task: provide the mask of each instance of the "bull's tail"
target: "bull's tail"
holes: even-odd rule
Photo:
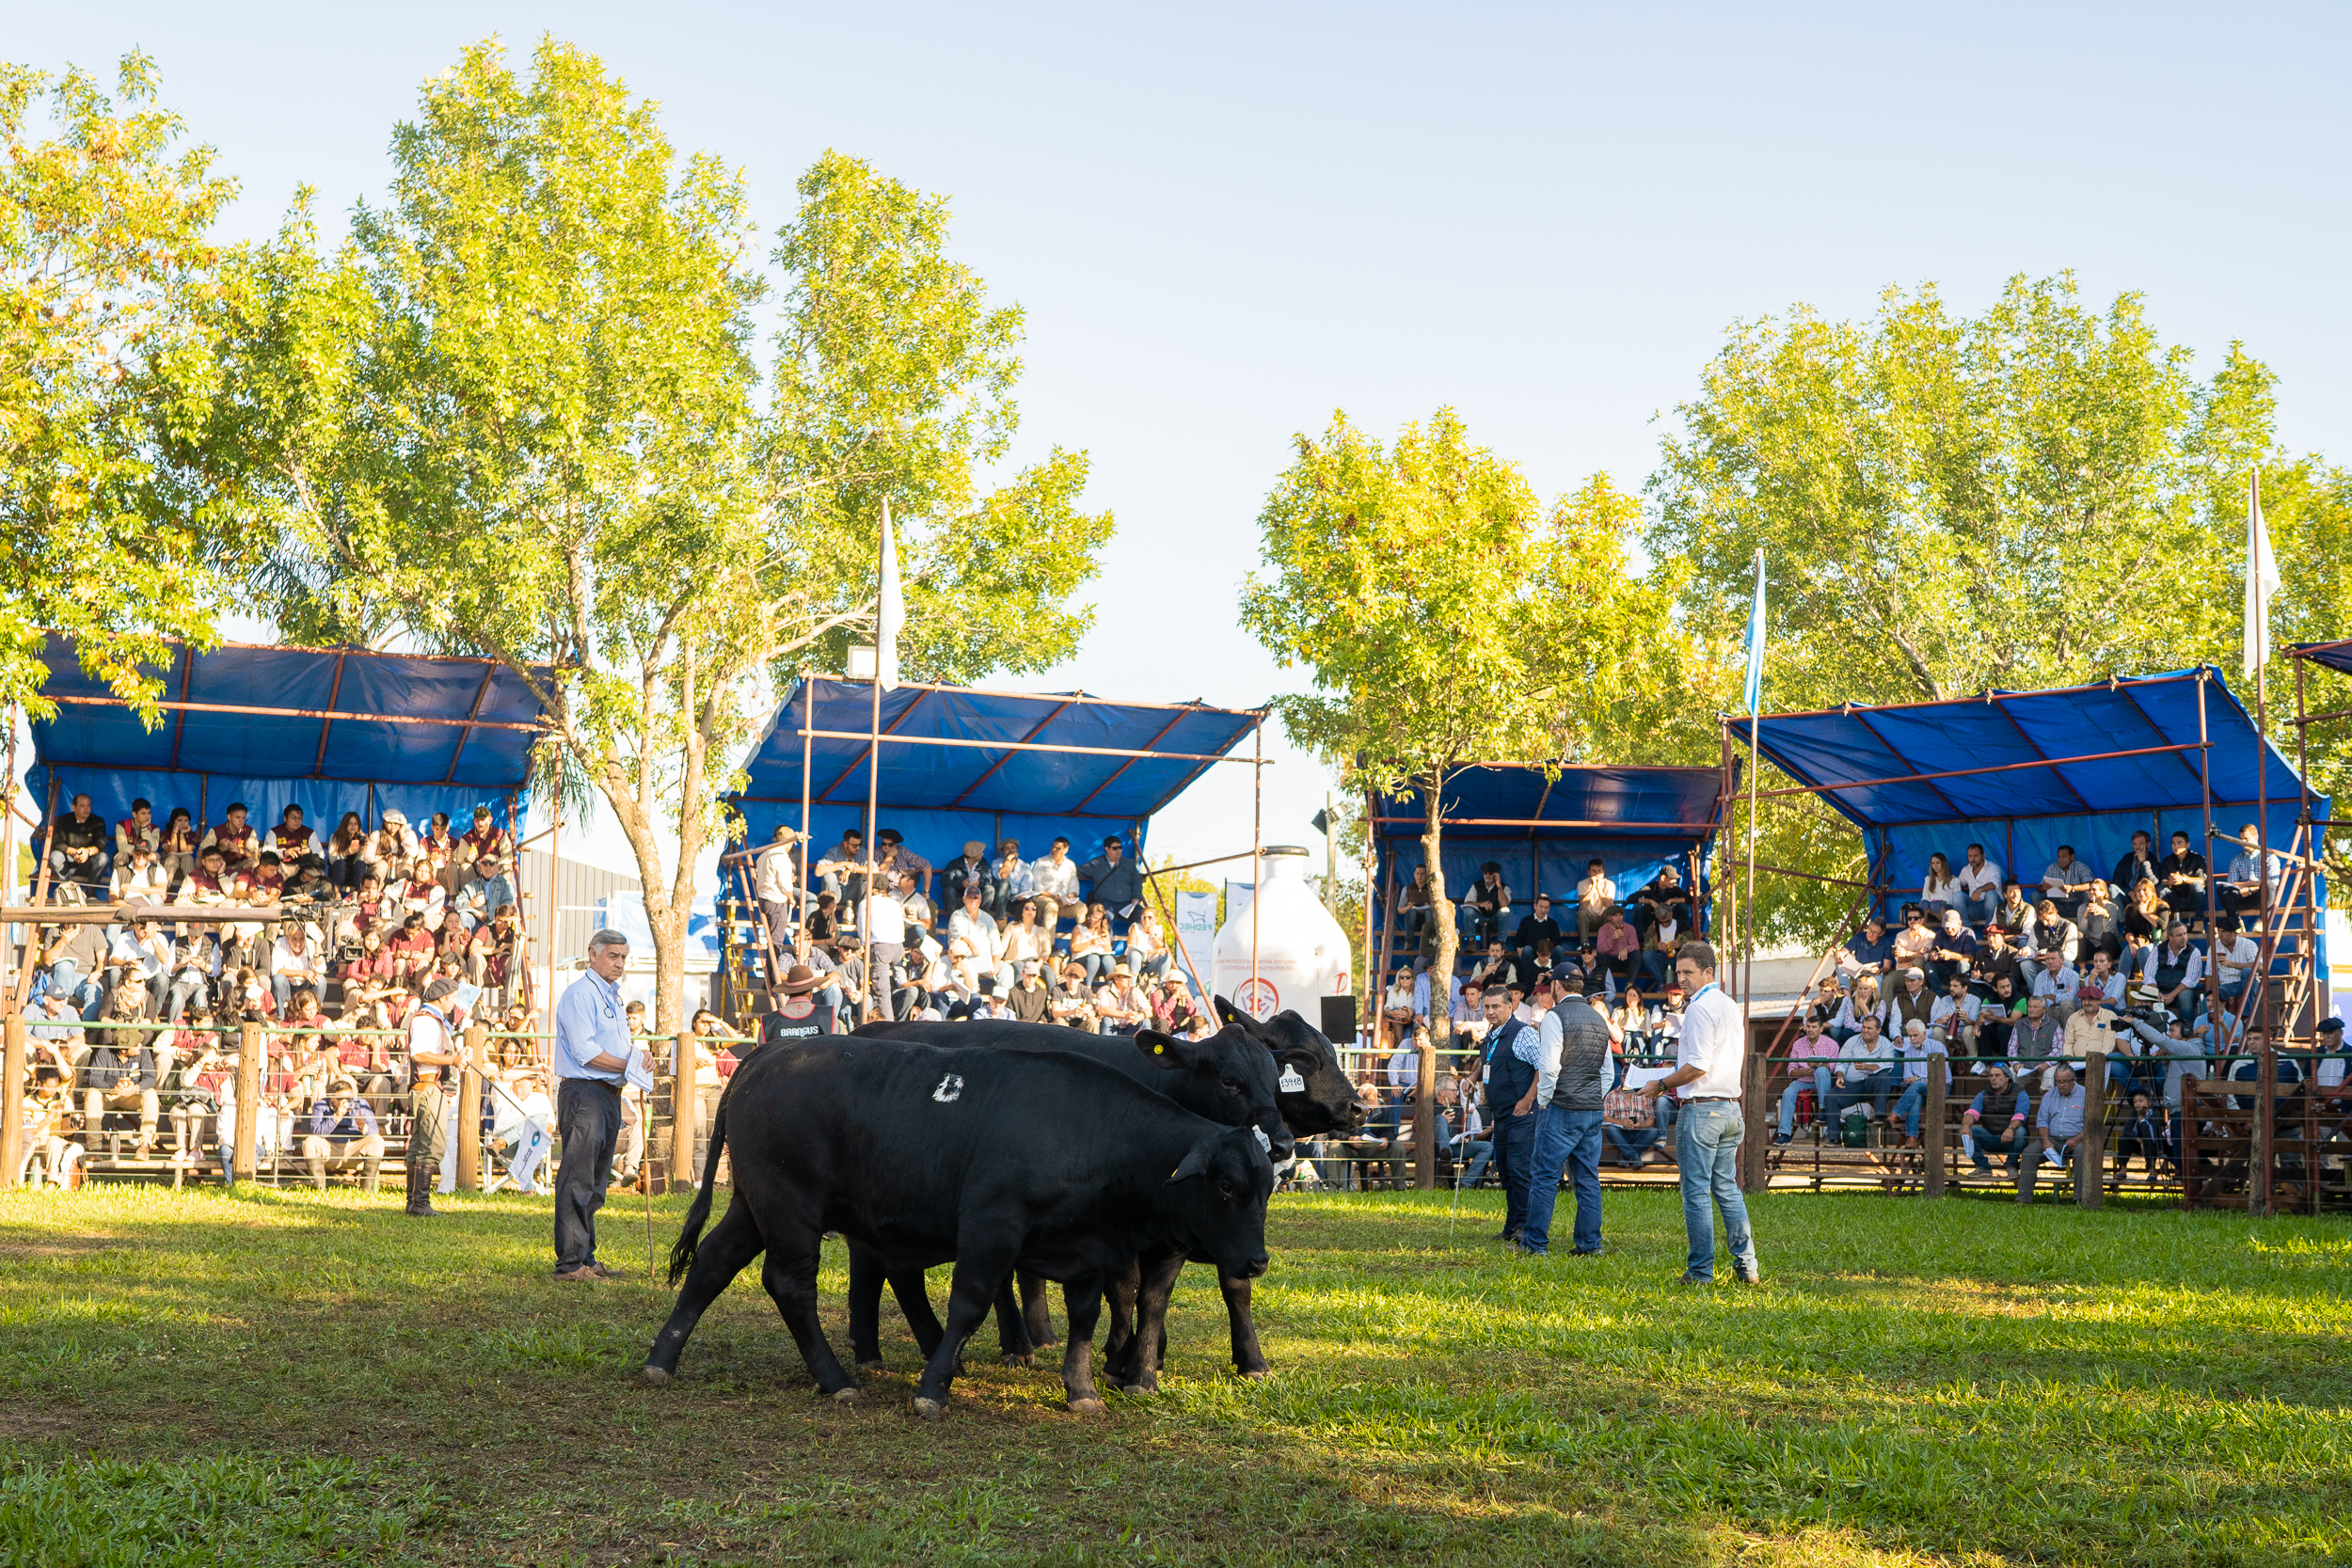
[[[680,1234],[670,1252],[668,1284],[674,1289],[695,1261],[700,1234],[707,1221],[714,1194],[716,1173],[724,1144],[727,1117],[734,1083],[731,1078],[714,1112],[704,1172],[697,1195],[684,1220]]]

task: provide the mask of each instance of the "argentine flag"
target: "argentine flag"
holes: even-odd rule
[[[1756,578],[1753,602],[1746,636],[1746,672],[1744,703],[1752,718],[1759,714],[1766,642],[1766,600],[1764,554],[1760,547],[1756,553]]]

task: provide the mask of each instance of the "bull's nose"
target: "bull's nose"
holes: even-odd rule
[[[1269,1259],[1265,1255],[1260,1255],[1248,1265],[1241,1277],[1253,1280],[1263,1275],[1268,1269]]]

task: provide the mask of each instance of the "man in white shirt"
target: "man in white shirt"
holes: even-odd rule
[[[1966,848],[1965,862],[1955,876],[1963,899],[1962,912],[1966,925],[1979,929],[1992,920],[2000,902],[2003,880],[2001,868],[1988,861],[1981,844],[1972,843]]]
[[[1603,862],[1596,858],[1588,863],[1588,875],[1577,884],[1579,898],[1577,915],[1578,933],[1582,942],[1588,948],[1597,930],[1618,899],[1617,885],[1606,874]]]
[[[113,896],[116,904],[125,907],[135,903],[161,904],[167,901],[169,876],[151,847],[135,838],[122,859],[119,861],[113,874]]]
[[[1010,965],[1005,962],[1003,939],[995,921],[983,910],[983,889],[977,878],[964,882],[961,907],[949,914],[946,930],[950,947],[959,938],[967,944],[975,972],[996,975],[1000,988],[1009,990],[1015,978]]]
[[[771,942],[779,952],[789,951],[792,905],[798,892],[798,868],[802,854],[799,847],[802,835],[781,824],[776,827],[771,845],[757,853],[753,880],[753,895],[761,911]]]
[[[868,968],[866,972],[872,978],[872,993],[868,1001],[867,1019],[894,1022],[894,980],[892,972],[904,954],[903,937],[908,919],[903,906],[894,893],[876,891],[866,899],[859,916],[867,937]]]
[[[315,933],[308,925],[291,922],[281,927],[272,953],[269,981],[275,998],[277,1014],[282,1019],[286,1015],[294,990],[307,987],[316,992],[321,990],[321,971]]]
[[[1717,957],[1711,943],[1692,940],[1676,955],[1675,974],[1688,998],[1677,1044],[1675,1070],[1643,1089],[1653,1099],[1669,1091],[1677,1097],[1677,1148],[1689,1246],[1684,1284],[1712,1284],[1714,1276],[1716,1222],[1710,1204],[1722,1210],[1725,1246],[1741,1283],[1759,1283],[1761,1275],[1748,1216],[1737,1180],[1738,1152],[1745,1132],[1740,1099],[1746,1053],[1744,1009],[1725,996],[1716,982]]]
[[[2216,919],[2220,934],[2215,945],[2211,959],[2217,971],[2220,1000],[2233,1010],[2247,985],[2249,971],[2259,961],[2260,950],[2254,941],[2244,933],[2241,923],[2235,915],[2222,914]]]
[[[1058,836],[1052,841],[1047,857],[1030,863],[1029,869],[1034,899],[1040,909],[1040,924],[1050,932],[1055,929],[1061,915],[1067,912],[1083,917],[1084,910],[1079,892],[1078,866],[1069,859],[1070,840]]]

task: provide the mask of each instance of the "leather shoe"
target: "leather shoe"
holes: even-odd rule
[[[600,1278],[612,1278],[617,1276],[618,1272],[599,1261],[592,1261],[584,1267],[592,1271]]]
[[[1678,1277],[1677,1283],[1688,1286],[1712,1286],[1714,1282],[1711,1278],[1703,1278],[1687,1272]]]
[[[592,1266],[582,1265],[567,1271],[559,1271],[552,1275],[557,1282],[597,1282],[601,1277]]]

